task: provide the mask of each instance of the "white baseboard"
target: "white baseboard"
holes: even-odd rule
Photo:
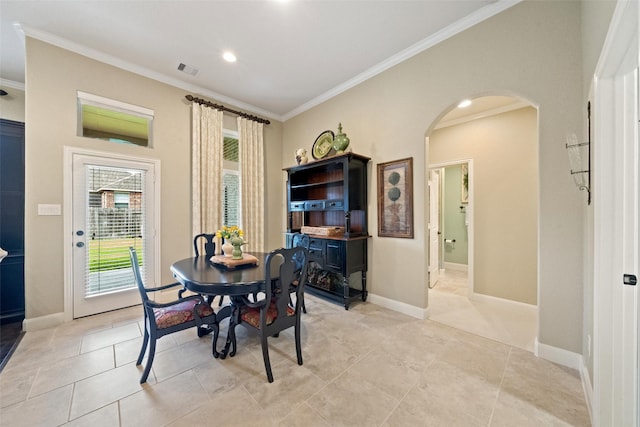
[[[593,386],[591,382],[589,372],[584,362],[584,358],[581,357],[582,361],[582,365],[580,371],[581,381],[589,414],[591,422],[593,423],[592,400],[593,398]]]
[[[368,301],[372,303],[407,315],[416,318],[423,320],[428,318],[428,308],[420,308],[415,306],[400,302],[370,293],[368,295]]]
[[[576,370],[580,372],[582,369],[583,359],[581,354],[544,344],[539,342],[536,336],[534,346],[534,354],[538,357]]]
[[[575,369],[580,373],[581,382],[590,418],[593,422],[592,404],[593,400],[593,387],[588,370],[585,363],[583,355],[555,347],[540,343],[536,336],[535,343],[535,349],[534,354],[539,357],[564,366]]]
[[[468,266],[467,264],[463,264],[448,262],[444,262],[444,269],[447,270],[447,269],[451,270],[464,271],[468,271]]]
[[[40,330],[55,327],[60,325],[66,322],[64,313],[61,312],[34,318],[24,319],[22,326],[23,331],[27,332]]]
[[[481,301],[489,301],[489,302],[493,301],[501,303],[508,304],[522,308],[531,309],[537,311],[538,307],[536,305],[520,302],[483,294],[472,292],[469,297],[470,300]]]

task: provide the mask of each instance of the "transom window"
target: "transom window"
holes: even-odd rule
[[[78,91],[78,121],[77,132],[78,136],[100,139],[115,142],[139,145],[146,147],[151,147],[151,140],[154,111],[146,108]]]

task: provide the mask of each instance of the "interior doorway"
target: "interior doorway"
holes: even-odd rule
[[[429,288],[433,289],[438,285],[441,291],[445,287],[451,292],[465,296],[473,295],[473,251],[469,251],[473,246],[473,228],[472,207],[469,202],[473,168],[473,160],[465,159],[459,161],[430,165],[429,172],[430,200],[429,211],[429,240],[430,280]],[[443,279],[441,283],[432,279],[436,264],[438,268],[436,279]]]
[[[429,317],[436,321],[531,351],[534,350],[537,333],[537,293],[538,161],[537,109],[526,102],[510,96],[476,98],[473,102],[477,109],[464,112],[454,106],[433,128],[427,140],[429,170],[457,167],[456,189],[448,189],[457,199],[449,220],[441,207],[441,254],[457,252],[458,257],[467,251],[466,255],[446,262],[442,256],[439,283],[429,291]],[[447,221],[458,222],[462,230],[453,233],[447,230]],[[448,193],[441,184],[441,200]],[[441,173],[445,187],[448,175]],[[466,248],[463,241],[466,236]]]

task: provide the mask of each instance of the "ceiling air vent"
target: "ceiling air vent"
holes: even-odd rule
[[[183,63],[179,63],[178,70],[183,72],[192,76],[194,76],[198,74],[199,70],[192,66]]]

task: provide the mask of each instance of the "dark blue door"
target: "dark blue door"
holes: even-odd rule
[[[0,324],[22,321],[25,315],[24,282],[24,212],[25,168],[24,139],[24,123],[0,119],[0,247],[7,251],[8,255],[0,264]]]

